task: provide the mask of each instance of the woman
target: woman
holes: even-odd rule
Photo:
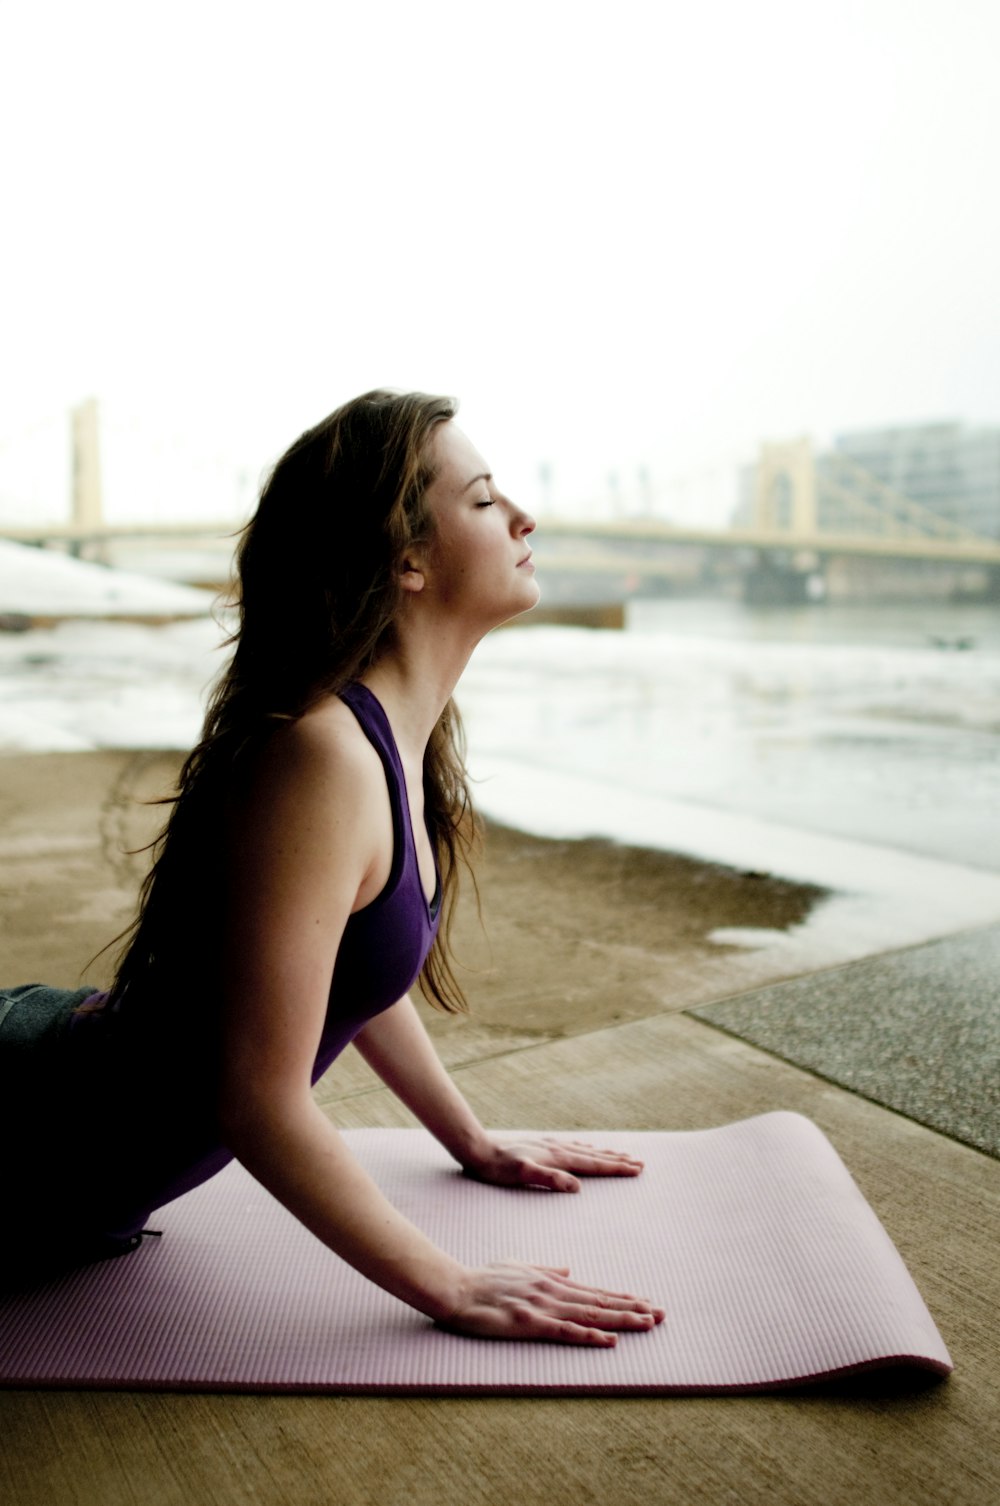
[[[216,1173],[233,1155],[329,1248],[401,1300],[460,1333],[610,1346],[618,1331],[650,1329],[663,1314],[644,1300],[578,1285],[564,1271],[504,1263],[473,1271],[442,1252],[386,1202],[313,1100],[310,1086],[349,1042],[468,1172],[484,1181],[576,1191],[579,1175],[635,1175],[642,1166],[628,1155],[549,1141],[504,1146],[485,1132],[439,1062],[406,993],[418,975],[430,998],[445,1009],[465,1006],[450,964],[448,934],[459,865],[468,852],[471,820],[452,691],[476,643],[492,627],[534,606],[538,595],[528,541],[534,522],[499,491],[485,463],[455,425],[449,400],[376,391],[349,403],[299,439],[276,466],[238,549],[240,616],[234,654],[210,704],[202,740],[187,760],[130,937],[108,995],[30,987],[0,995],[5,1143],[21,1147],[3,1181],[14,1237],[7,1245],[8,1267],[90,1259],[135,1248],[150,1211]]]

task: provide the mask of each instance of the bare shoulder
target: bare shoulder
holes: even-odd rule
[[[348,919],[367,896],[382,858],[384,841],[378,785],[367,758],[363,731],[349,722],[350,709],[324,704],[294,722],[278,723],[248,761],[238,791],[233,792],[228,813],[223,958],[228,1015],[233,1023],[227,1038],[232,1090],[238,1100],[250,1078],[276,1092],[307,1090],[328,1001],[335,960]]]
[[[379,759],[347,705],[331,697],[293,722],[278,724],[254,759],[240,790],[236,791],[230,807],[231,831],[238,852],[250,848],[273,859],[277,850],[351,851],[359,860],[362,875],[375,859],[384,823],[385,780]]]
[[[378,757],[349,708],[336,697],[329,697],[296,720],[276,727],[260,754],[254,780],[258,790],[292,787],[300,797],[311,791],[329,794],[335,790],[357,797],[378,789],[381,766]]]

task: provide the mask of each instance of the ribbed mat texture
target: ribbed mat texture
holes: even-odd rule
[[[506,1256],[571,1268],[575,1279],[651,1297],[667,1307],[667,1321],[652,1333],[621,1335],[616,1348],[600,1350],[468,1339],[446,1333],[365,1281],[322,1247],[237,1165],[154,1215],[162,1240],[146,1240],[137,1252],[0,1301],[0,1383],[9,1385],[218,1390],[485,1393],[653,1393],[743,1390],[907,1362],[945,1375],[952,1367],[944,1342],[894,1246],[821,1130],[798,1114],[777,1112],[712,1130],[668,1133],[592,1132],[585,1138],[641,1155],[647,1166],[641,1178],[588,1180],[578,1196],[491,1188],[464,1178],[422,1130],[353,1130],[345,1140],[396,1205],[443,1247],[471,1265]]]

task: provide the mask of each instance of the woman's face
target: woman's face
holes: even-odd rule
[[[527,538],[536,526],[533,519],[499,491],[484,460],[452,421],[436,426],[430,444],[434,479],[424,497],[433,533],[422,551],[422,588],[436,602],[453,612],[465,614],[490,627],[530,609],[540,598]]]

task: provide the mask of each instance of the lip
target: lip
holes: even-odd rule
[[[533,572],[534,568],[532,562],[532,551],[529,551],[518,563],[517,568],[522,568],[529,567]]]

